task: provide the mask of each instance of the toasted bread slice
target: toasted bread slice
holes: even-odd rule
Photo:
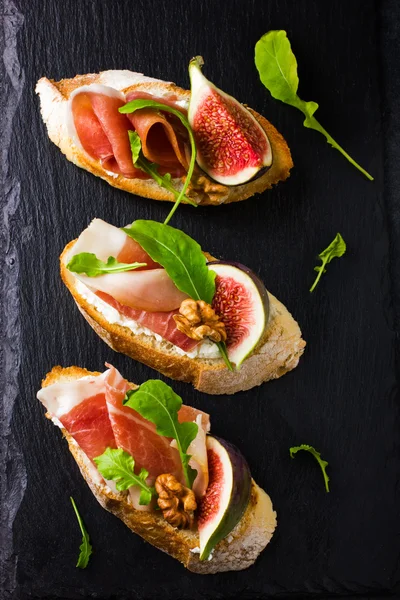
[[[276,513],[273,509],[269,496],[252,480],[251,497],[247,508],[240,521],[227,538],[222,540],[214,549],[211,560],[199,561],[199,539],[197,531],[176,529],[155,513],[136,510],[129,501],[127,493],[115,493],[100,480],[98,472],[88,458],[75,441],[63,428],[63,434],[84,478],[101,506],[118,517],[134,532],[153,545],[180,561],[192,572],[206,574],[235,570],[242,570],[252,565],[260,553],[270,541],[276,527]],[[64,368],[57,366],[43,379],[42,388],[58,382],[69,381],[90,375],[99,375],[99,372],[90,372],[83,368],[75,367]],[[46,416],[51,420],[51,415],[47,412]]]
[[[41,114],[49,136],[71,162],[103,179],[113,186],[137,195],[163,201],[175,201],[174,195],[162,188],[153,180],[129,179],[106,171],[97,160],[93,159],[82,150],[75,145],[68,132],[67,121],[67,108],[69,95],[79,87],[91,84],[100,84],[112,87],[125,93],[135,90],[145,91],[160,97],[172,93],[188,105],[190,97],[190,92],[182,89],[171,83],[151,78],[126,70],[111,70],[95,74],[79,75],[71,79],[66,79],[56,82],[43,77],[37,82],[36,91],[40,98]],[[269,188],[288,177],[293,164],[289,148],[281,134],[261,115],[249,108],[250,111],[267,133],[272,148],[273,160],[271,168],[258,178],[239,186],[229,187],[216,183],[200,171],[193,178],[187,194],[200,205],[219,205],[244,200]],[[184,179],[174,179],[175,189],[181,189]]]
[[[177,352],[172,344],[164,340],[160,341],[146,334],[135,334],[126,327],[108,322],[103,314],[80,294],[77,288],[78,281],[72,273],[67,270],[68,257],[75,241],[66,246],[60,258],[61,277],[72,295],[81,313],[96,332],[111,348],[145,364],[171,378],[191,383],[200,391],[213,395],[228,394],[246,390],[259,385],[266,381],[280,377],[297,366],[306,344],[302,338],[299,326],[285,307],[270,293],[270,320],[263,339],[251,356],[244,361],[239,371],[232,372],[227,369],[222,359],[192,358]],[[208,255],[210,260],[214,259]]]

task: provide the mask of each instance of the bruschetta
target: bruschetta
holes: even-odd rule
[[[246,461],[238,449],[224,440],[210,436],[210,418],[206,413],[182,404],[182,400],[161,380],[151,380],[139,386],[130,383],[110,364],[103,374],[76,367],[55,367],[47,375],[37,396],[46,409],[46,415],[62,432],[84,478],[101,506],[120,518],[130,529],[151,544],[180,561],[192,572],[205,574],[244,569],[251,565],[269,542],[276,528],[276,515],[269,497],[253,480]]]
[[[186,91],[173,84],[126,70],[113,70],[56,81],[43,77],[37,82],[36,91],[40,98],[41,114],[49,136],[71,162],[103,179],[113,186],[134,194],[158,200],[174,201],[186,185],[183,201],[198,205],[218,205],[244,200],[271,187],[287,178],[293,165],[289,149],[283,137],[268,120],[250,108],[243,105],[217,88],[202,75],[200,56],[190,62],[191,91]],[[131,134],[135,136],[137,152],[133,152]]]
[[[60,257],[61,277],[72,295],[80,311],[99,336],[112,348],[159,371],[166,376],[191,383],[199,390],[211,394],[231,394],[254,387],[268,380],[277,378],[296,367],[305,347],[299,326],[285,307],[268,291],[255,273],[241,264],[219,261],[201,250],[197,242],[178,229],[152,221],[141,220],[121,229],[95,218],[78,238],[67,245]]]

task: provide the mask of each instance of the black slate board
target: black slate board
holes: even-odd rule
[[[1,445],[1,572],[2,598],[79,599],[172,599],[358,596],[399,595],[399,409],[396,388],[396,333],[399,321],[399,205],[396,199],[399,116],[394,110],[398,94],[398,3],[367,0],[320,2],[316,0],[268,2],[260,0],[196,1],[3,0],[5,65],[2,140],[4,185],[2,342],[4,397]],[[163,220],[169,206],[120,193],[67,162],[45,134],[33,88],[42,74],[55,79],[111,68],[128,68],[188,86],[187,61],[196,53],[204,54],[206,75],[218,85],[267,116],[287,138],[296,165],[288,182],[244,203],[218,208],[181,208],[172,224],[185,230],[215,255],[241,261],[253,268],[297,317],[309,346],[297,370],[279,380],[231,398],[204,396],[185,384],[173,384],[186,401],[211,413],[214,433],[225,436],[240,447],[250,463],[255,478],[272,496],[280,524],[271,544],[249,571],[207,577],[195,575],[135,536],[116,518],[102,510],[90,493],[57,430],[43,418],[43,410],[34,397],[43,376],[54,364],[75,364],[101,370],[108,359],[129,378],[141,383],[155,372],[107,349],[81,318],[58,278],[58,253],[95,215],[120,226],[138,217]],[[253,46],[260,36],[271,28],[287,29],[298,59],[302,96],[320,102],[319,118],[325,126],[376,178],[373,184],[362,177],[316,133],[303,129],[299,112],[272,100],[260,83],[253,62]],[[316,255],[340,230],[349,245],[346,258],[333,262],[315,294],[309,295]],[[74,495],[90,533],[95,552],[86,572],[74,568],[80,537],[68,498]],[[330,462],[331,494],[325,494],[320,471],[306,455],[290,461],[288,447],[302,442],[314,444]]]

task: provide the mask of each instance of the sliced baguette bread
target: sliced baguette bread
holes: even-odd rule
[[[172,93],[188,105],[190,97],[190,92],[182,89],[171,83],[155,79],[126,70],[111,70],[95,74],[79,75],[71,79],[64,79],[58,82],[43,77],[37,82],[36,91],[40,98],[41,115],[46,126],[49,137],[60,149],[71,162],[103,179],[113,186],[137,195],[163,201],[175,201],[173,194],[162,188],[154,180],[132,179],[106,171],[97,160],[93,159],[75,144],[68,131],[68,98],[73,91],[84,85],[100,84],[114,88],[125,93],[136,90],[145,91],[159,97]],[[267,133],[272,148],[273,162],[271,168],[258,178],[239,186],[229,187],[216,183],[198,169],[191,182],[187,195],[197,203],[203,205],[216,205],[244,200],[271,187],[280,181],[286,180],[293,165],[290,151],[283,137],[268,120],[250,108],[250,111]],[[181,189],[184,180],[174,179],[174,188]]]
[[[239,391],[243,391],[259,385],[266,381],[280,377],[297,366],[306,344],[302,338],[299,326],[285,307],[270,293],[270,317],[268,326],[263,339],[250,357],[246,359],[238,371],[232,372],[227,369],[222,359],[190,358],[189,356],[178,353],[172,344],[166,341],[161,341],[144,334],[135,334],[127,327],[111,323],[91,304],[80,294],[77,288],[78,280],[66,267],[70,253],[75,241],[71,241],[65,248],[60,258],[61,277],[72,295],[81,313],[96,332],[111,348],[147,365],[171,378],[191,383],[200,391],[210,394],[232,394]],[[208,254],[209,261],[214,259]]]
[[[270,541],[276,527],[276,513],[273,509],[269,496],[252,480],[251,497],[247,508],[240,521],[228,536],[219,543],[214,550],[211,560],[199,561],[199,540],[197,531],[176,529],[155,513],[136,510],[128,500],[127,492],[115,493],[100,479],[97,471],[91,462],[72,437],[62,428],[63,434],[84,478],[101,506],[118,517],[134,532],[153,545],[180,561],[192,572],[206,574],[235,570],[242,570],[252,565],[260,553]],[[56,383],[65,382],[100,373],[73,366],[66,368],[56,366],[46,376],[42,383],[43,388]],[[46,416],[51,420],[51,415],[47,412]]]

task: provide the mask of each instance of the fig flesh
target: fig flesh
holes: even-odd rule
[[[230,534],[230,533],[240,520],[245,511],[249,501],[251,488],[251,474],[246,460],[236,447],[220,438],[207,436],[207,450],[209,470],[209,484],[205,495],[200,502],[198,512],[198,524],[200,544],[200,560],[205,560],[209,558],[211,552],[218,542]]]
[[[226,347],[229,359],[238,368],[254,349],[262,337],[268,324],[269,314],[269,300],[268,293],[262,281],[249,269],[240,263],[216,261],[207,264],[216,274],[216,290],[212,305],[214,309],[224,323],[227,333]]]
[[[229,186],[241,185],[254,178],[272,164],[272,153],[271,146],[265,131],[249,111],[235,99],[219,89],[204,76],[201,70],[203,59],[198,56],[191,60],[189,66],[189,72],[191,84],[191,95],[188,114],[188,118],[194,134],[197,148],[197,163],[211,178],[220,183]]]

